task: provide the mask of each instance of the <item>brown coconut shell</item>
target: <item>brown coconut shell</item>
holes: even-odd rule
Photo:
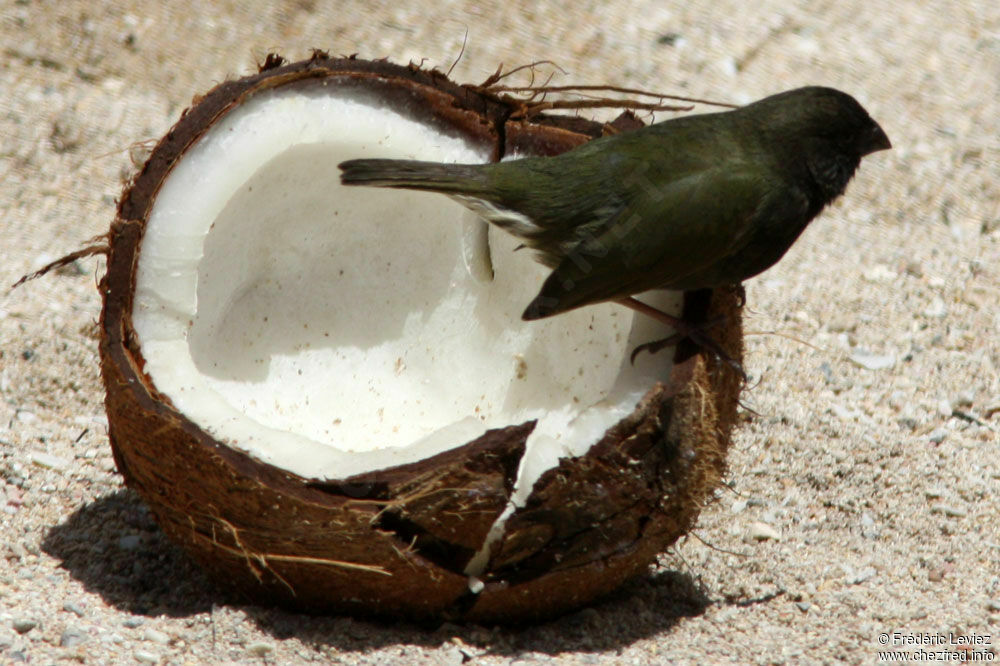
[[[256,75],[223,83],[196,101],[158,144],[139,174],[125,188],[109,235],[108,270],[100,285],[103,297],[100,351],[111,442],[115,460],[129,487],[141,496],[166,534],[213,574],[213,579],[242,593],[251,601],[316,613],[348,613],[429,620],[444,619],[519,623],[554,616],[589,603],[646,570],[655,557],[691,527],[722,476],[741,383],[736,373],[699,353],[681,348],[670,381],[652,387],[632,414],[612,428],[584,457],[563,460],[539,480],[526,506],[514,514],[483,575],[484,589],[473,595],[463,569],[506,505],[533,421],[492,430],[469,444],[418,462],[331,482],[299,477],[215,441],[162,396],[147,373],[132,325],[133,292],[144,229],[162,182],[185,152],[216,120],[255,93],[280,86],[355,86],[404,106],[427,123],[491,147],[495,160],[514,149],[524,154],[557,154],[603,133],[606,125],[558,116],[511,120],[516,103],[476,87],[455,85],[439,72],[355,59],[331,59],[318,51],[310,60],[287,65],[271,56]],[[742,357],[740,302],[734,290],[720,290],[712,294],[688,295],[687,314],[727,318],[713,332],[734,360]],[[612,131],[642,124],[625,114]]]

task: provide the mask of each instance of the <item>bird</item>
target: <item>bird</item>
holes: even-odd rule
[[[698,324],[667,314],[633,297],[650,289],[693,291],[740,284],[776,264],[823,208],[842,195],[864,156],[892,148],[888,136],[853,96],[830,87],[808,86],[778,93],[732,110],[680,116],[629,131],[600,137],[555,156],[521,158],[485,164],[455,164],[393,159],[353,159],[340,163],[342,184],[430,191],[447,195],[518,239],[551,271],[523,313],[522,320],[538,320],[597,303],[613,301],[659,320],[677,331],[672,337],[638,346],[631,359],[642,349],[654,352],[685,337],[731,361]]]

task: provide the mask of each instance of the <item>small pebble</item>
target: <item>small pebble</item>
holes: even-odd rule
[[[932,582],[938,582],[942,581],[945,577],[951,570],[947,565],[943,567],[935,568],[928,573],[928,580]]]
[[[55,256],[47,252],[43,251],[34,257],[31,265],[33,270],[39,270],[41,269],[55,260]]]
[[[1000,599],[990,599],[986,605],[988,610],[995,612],[1000,612]]]
[[[29,455],[30,462],[36,466],[57,471],[63,471],[69,468],[71,462],[64,458],[42,452],[34,452]]]
[[[888,404],[896,410],[900,410],[908,404],[908,396],[907,392],[900,390],[895,390],[890,395],[888,399]]]
[[[928,436],[929,441],[935,444],[939,444],[945,440],[948,434],[948,431],[942,428],[937,428],[931,432]]]
[[[13,506],[19,506],[23,504],[24,500],[23,495],[23,491],[15,485],[11,485],[5,489],[6,503]]]
[[[658,44],[670,46],[674,46],[683,40],[680,34],[675,32],[667,32],[657,36],[656,43]]]
[[[25,618],[17,618],[12,621],[12,627],[18,634],[25,634],[33,629],[38,625],[37,621]]]
[[[879,370],[892,367],[895,363],[895,356],[891,355],[879,355],[862,348],[854,348],[849,355],[850,360],[861,367],[871,370]]]
[[[145,621],[143,618],[137,616],[133,616],[125,619],[122,623],[122,625],[128,628],[136,628],[143,625]]]
[[[963,407],[969,407],[973,405],[975,398],[975,391],[967,390],[958,393],[953,397],[952,401],[956,406]]]
[[[949,517],[964,517],[969,513],[963,508],[941,503],[932,505],[931,509],[931,513],[938,513],[943,514]]]
[[[725,625],[729,623],[738,613],[738,609],[734,607],[730,607],[721,609],[713,619],[714,622],[718,624]]]
[[[835,379],[831,366],[827,363],[823,362],[819,367],[820,372],[823,374],[825,382],[828,384],[834,383]]]
[[[863,276],[867,281],[877,283],[886,284],[890,283],[898,278],[898,273],[897,273],[884,264],[877,264],[870,269],[864,272]]]
[[[944,398],[939,400],[937,404],[937,412],[942,416],[946,418],[950,418],[953,414],[953,408],[950,401]]]
[[[762,522],[753,522],[748,525],[747,538],[750,540],[762,541],[767,540],[780,540],[781,536],[780,532],[772,526]]]
[[[274,648],[272,644],[265,642],[256,642],[247,646],[248,653],[257,657],[266,657],[274,651]]]
[[[134,652],[134,659],[142,663],[155,664],[160,661],[159,655],[148,651],[138,650]]]
[[[827,323],[827,327],[831,332],[838,333],[846,332],[848,333],[856,331],[857,326],[856,322],[848,317],[832,317]],[[829,367],[825,362],[821,365],[826,365]]]
[[[867,567],[847,577],[847,583],[856,585],[862,583],[870,579],[876,575],[878,571],[873,567]]]
[[[169,635],[161,631],[151,628],[147,628],[143,634],[143,640],[145,640],[165,645],[169,643],[170,639]]]
[[[937,296],[933,300],[931,304],[923,311],[923,316],[930,318],[942,318],[946,316],[947,312],[947,308],[945,303],[941,297]]]
[[[838,418],[845,421],[853,421],[859,416],[859,412],[844,407],[836,403],[830,403],[828,408],[831,413]]]
[[[443,646],[439,651],[435,662],[443,666],[461,666],[467,660],[461,649],[458,646],[452,645],[450,646]]]
[[[796,605],[801,612],[806,613],[810,610],[811,606],[811,602],[802,601],[798,601],[800,602],[796,602]]]
[[[62,607],[64,611],[73,613],[79,617],[83,617],[85,612],[83,608],[79,605],[71,601],[66,601]]]
[[[70,648],[75,647],[86,641],[88,639],[88,635],[83,631],[75,627],[67,627],[62,633],[60,639],[60,646]]]
[[[866,512],[862,514],[860,522],[862,536],[869,539],[877,539],[881,534],[881,530],[874,518],[871,514]]]

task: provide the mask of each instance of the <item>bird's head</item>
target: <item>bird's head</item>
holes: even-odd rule
[[[787,138],[796,137],[808,142],[817,141],[857,159],[872,153],[891,148],[891,143],[884,131],[852,96],[830,87],[810,86],[791,90],[768,97],[746,107],[748,111],[753,110],[754,115],[760,115],[768,127]]]
[[[822,194],[826,204],[842,194],[863,157],[871,153],[891,148],[891,143],[883,130],[852,96],[831,88],[814,86],[795,89],[768,97],[743,108],[755,127],[762,128],[767,142],[776,150],[782,161],[796,160],[810,175],[812,181]]]

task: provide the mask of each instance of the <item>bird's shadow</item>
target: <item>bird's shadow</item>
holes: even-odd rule
[[[632,580],[603,601],[583,610],[551,621],[516,627],[485,627],[473,625],[437,624],[432,625],[299,614],[282,609],[253,606],[213,582],[181,549],[169,542],[137,495],[128,490],[120,490],[79,508],[66,522],[51,528],[41,544],[44,551],[61,562],[63,568],[112,607],[138,616],[183,618],[210,612],[218,605],[239,610],[275,639],[296,638],[320,651],[331,648],[342,651],[361,652],[391,645],[412,645],[430,648],[463,644],[480,653],[513,657],[526,652],[553,654],[572,651],[599,652],[623,648],[643,638],[667,632],[685,618],[701,615],[711,603],[705,592],[689,574],[663,569]]]

